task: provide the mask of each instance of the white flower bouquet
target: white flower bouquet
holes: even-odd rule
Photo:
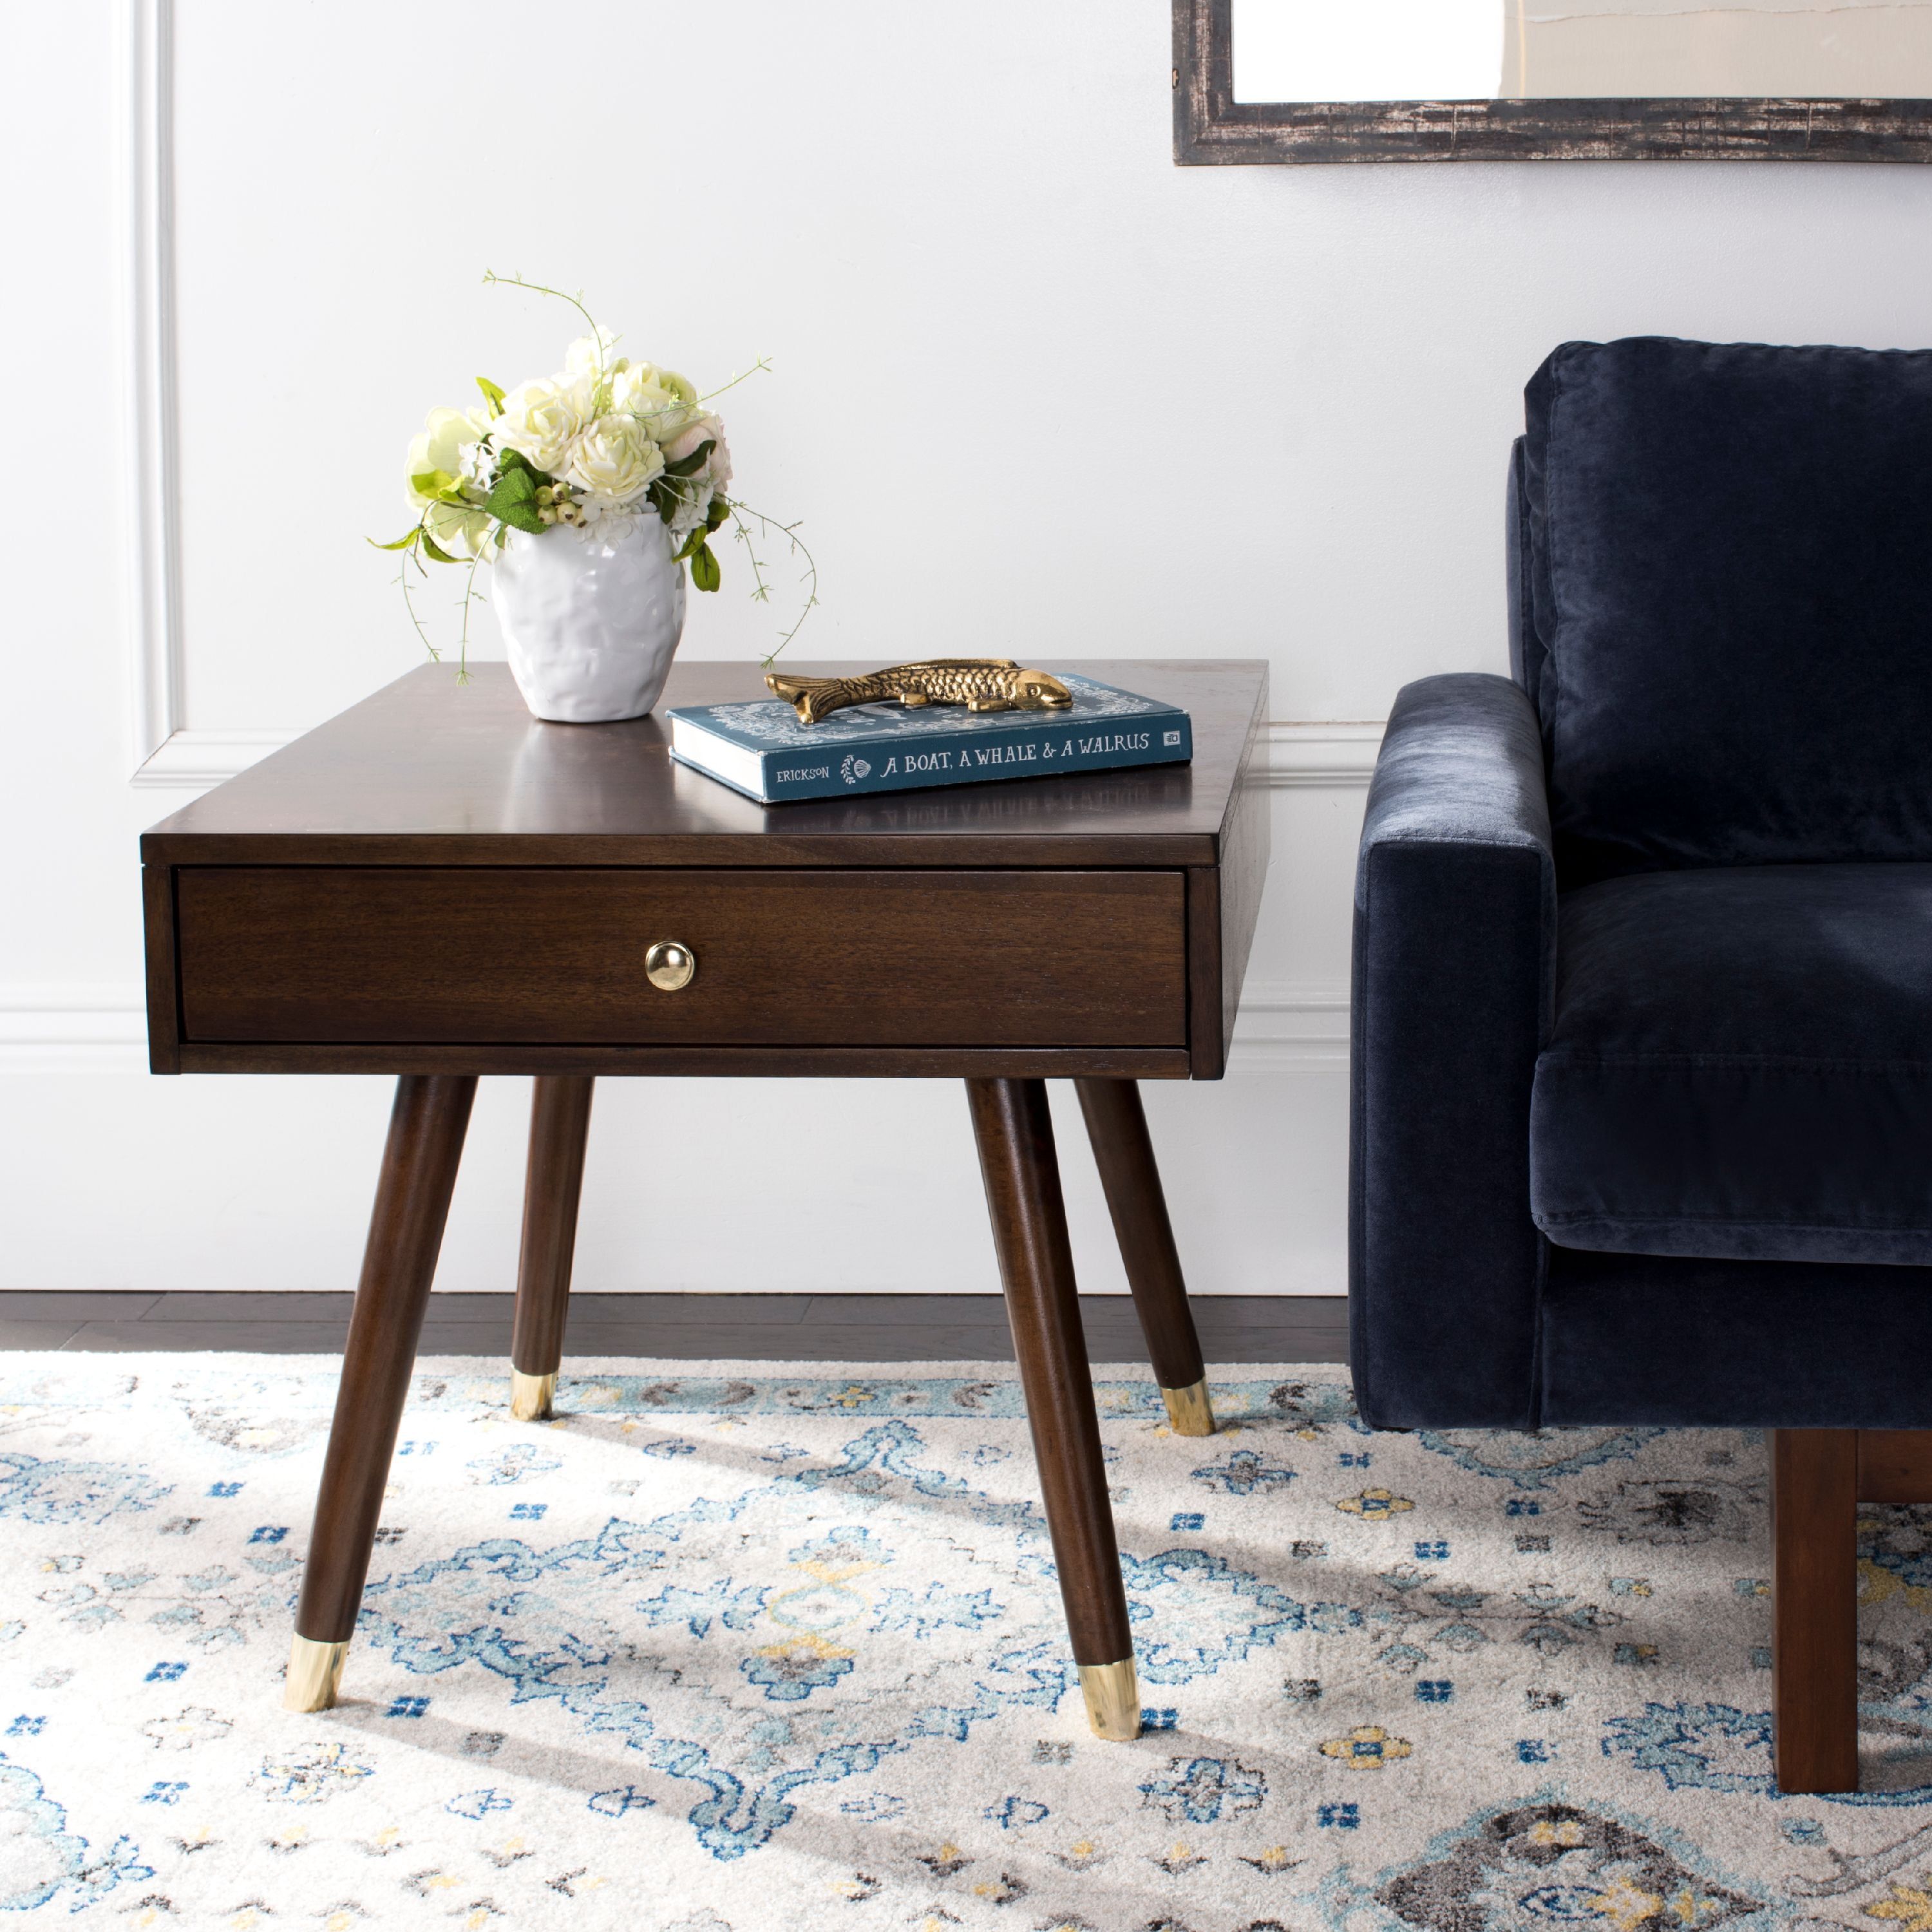
[[[476,567],[496,560],[520,532],[535,538],[567,528],[585,541],[621,541],[641,518],[661,518],[696,590],[717,591],[723,574],[710,541],[728,521],[746,548],[758,601],[768,601],[768,588],[749,526],[780,536],[803,562],[804,608],[770,655],[784,648],[815,602],[816,569],[794,525],[778,523],[728,495],[732,466],[723,422],[707,404],[742,376],[703,397],[686,376],[659,364],[616,354],[617,337],[598,326],[579,298],[512,276],[484,278],[556,296],[578,308],[590,331],[570,344],[561,371],[505,389],[480,376],[481,407],[434,409],[408,447],[407,497],[418,520],[402,537],[376,548],[404,553],[402,584],[410,618],[432,656],[439,656],[410,599],[410,566],[467,564],[462,642],[465,654]]]

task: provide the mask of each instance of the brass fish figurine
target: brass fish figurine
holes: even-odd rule
[[[970,712],[1066,709],[1072,704],[1072,694],[1057,677],[1006,658],[956,658],[916,662],[854,678],[812,678],[770,672],[765,679],[769,689],[793,704],[802,723],[812,725],[838,710],[892,700],[913,709],[934,704],[964,705]]]

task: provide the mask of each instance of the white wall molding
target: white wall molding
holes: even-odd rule
[[[120,0],[117,11],[117,126],[122,213],[121,245],[127,450],[125,497],[131,564],[128,593],[129,724],[133,768],[138,772],[182,727],[184,680],[181,649],[180,557],[177,490],[177,370],[175,331],[172,98],[172,0]]]
[[[1264,728],[1269,763],[1261,781],[1270,788],[1366,785],[1372,772],[1384,727],[1378,722],[1275,720]],[[204,789],[233,776],[292,740],[294,732],[266,730],[196,731],[176,729],[146,758],[131,782],[144,788]]]
[[[147,1064],[145,1008],[142,988],[137,985],[114,983],[0,984],[0,1070],[10,1072],[145,1071]]]
[[[288,742],[297,734],[291,731],[208,730],[175,730],[135,773],[130,783],[141,789],[206,790],[245,770]]]
[[[1372,774],[1385,728],[1382,722],[1272,720],[1264,728],[1269,764],[1264,782],[1271,788],[1366,785]]]
[[[139,1072],[147,1066],[144,990],[136,984],[0,984],[0,1071],[108,1070]],[[1348,1064],[1348,991],[1342,982],[1250,981],[1244,994],[1229,1069],[1234,1074],[1332,1071]]]
[[[1272,1074],[1337,1071],[1348,1066],[1349,1036],[1349,989],[1346,982],[1251,980],[1244,989],[1228,1070],[1230,1075]]]

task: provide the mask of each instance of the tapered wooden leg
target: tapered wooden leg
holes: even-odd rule
[[[1787,1793],[1837,1793],[1856,1790],[1856,1508],[1858,1496],[1858,1432],[1847,1430],[1780,1430],[1772,1432],[1774,1582],[1773,1700],[1777,1784]]]
[[[562,1349],[593,1083],[590,1076],[539,1076],[535,1078],[512,1347],[512,1409],[518,1420],[538,1420],[550,1414]]]
[[[1078,1666],[1090,1724],[1100,1736],[1124,1740],[1137,1736],[1140,1719],[1132,1648],[1045,1086],[1040,1080],[972,1078],[966,1084],[1074,1659]]]
[[[1214,1426],[1204,1367],[1137,1084],[1125,1079],[1078,1078],[1075,1082],[1150,1358],[1174,1432],[1188,1437],[1212,1435]]]
[[[399,1079],[351,1322],[304,1571],[284,1703],[291,1709],[316,1710],[332,1704],[360,1604],[380,1508],[476,1084],[474,1076],[406,1076]]]

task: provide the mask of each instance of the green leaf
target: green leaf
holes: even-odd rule
[[[667,524],[672,520],[679,501],[674,493],[661,477],[651,482],[647,492],[649,500],[658,512],[662,520]]]
[[[532,472],[526,468],[506,471],[496,482],[484,507],[488,514],[500,519],[504,519],[509,507],[518,505],[533,505],[538,487]]]
[[[527,466],[508,470],[500,476],[484,506],[486,514],[514,529],[533,534],[541,534],[547,527],[535,505],[538,473]]]
[[[706,533],[715,533],[730,516],[730,507],[728,500],[722,494],[714,495],[707,512],[705,525]]]
[[[421,532],[422,550],[431,560],[440,562],[453,564],[459,561],[457,558],[440,546],[425,530]]]
[[[485,398],[492,418],[502,414],[506,392],[498,386],[484,377],[479,376],[475,379],[478,386]]]
[[[519,471],[527,472],[538,482],[548,482],[552,480],[548,473],[538,470],[521,452],[513,448],[506,448],[498,452],[497,472],[499,478],[513,472]]]
[[[700,540],[690,560],[691,578],[694,587],[700,591],[714,592],[718,590],[722,583],[722,572],[717,559],[707,544]]]
[[[412,475],[410,478],[410,488],[423,496],[440,496],[456,488],[458,478],[449,473],[437,469]]]
[[[703,466],[716,446],[715,440],[707,440],[702,442],[686,457],[676,461],[666,464],[664,473],[670,477],[683,478],[694,475]]]
[[[381,550],[391,551],[403,550],[412,548],[423,533],[420,526],[410,530],[404,538],[387,543],[377,543],[373,539],[366,539],[372,546]]]

